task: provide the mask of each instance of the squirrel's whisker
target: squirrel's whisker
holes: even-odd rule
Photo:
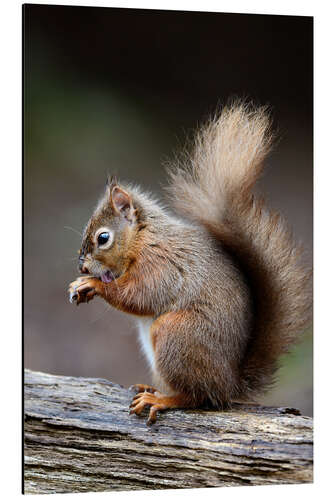
[[[67,229],[72,231],[77,234],[82,238],[82,233],[70,226],[64,226],[64,229]]]

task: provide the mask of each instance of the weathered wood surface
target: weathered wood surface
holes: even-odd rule
[[[141,417],[130,415],[128,408],[132,394],[120,386],[106,380],[57,376],[25,370],[25,493],[47,493],[201,487],[243,485],[282,484],[312,482],[312,418],[298,415],[299,411],[288,408],[275,408],[238,404],[231,410],[222,412],[201,410],[171,411],[160,414],[156,424],[150,427],[146,426],[146,413]]]

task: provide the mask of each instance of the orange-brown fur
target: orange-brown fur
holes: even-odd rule
[[[170,171],[171,183],[169,188],[176,211],[187,219],[178,219],[137,188],[121,186],[114,180],[109,182],[106,192],[86,228],[81,250],[84,271],[94,276],[80,278],[69,287],[76,295],[77,303],[88,301],[95,295],[100,295],[114,307],[138,316],[152,318],[147,351],[153,351],[151,363],[157,388],[166,392],[140,393],[133,403],[132,410],[138,415],[146,405],[151,406],[150,422],[154,421],[157,411],[172,407],[195,407],[204,404],[222,407],[234,400],[253,397],[270,385],[277,367],[278,357],[295,341],[311,317],[311,272],[302,266],[300,247],[295,244],[280,215],[268,210],[263,200],[254,196],[252,189],[262,170],[263,161],[270,148],[271,138],[267,113],[262,109],[252,109],[239,102],[227,108],[197,134],[193,152],[188,154]],[[100,227],[109,227],[114,239],[112,246],[103,252],[97,247],[95,234]],[[103,284],[100,278],[108,270],[113,273],[113,281]]]

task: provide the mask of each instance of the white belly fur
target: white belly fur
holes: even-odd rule
[[[139,340],[140,340],[141,347],[144,353],[152,371],[154,371],[155,367],[155,360],[154,353],[151,341],[150,332],[150,328],[154,320],[153,318],[143,318],[145,319],[140,318],[138,321]]]

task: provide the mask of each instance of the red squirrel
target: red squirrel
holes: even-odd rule
[[[148,424],[155,422],[157,412],[174,408],[197,408],[205,405],[223,410],[234,401],[245,401],[260,394],[273,383],[279,357],[296,341],[311,319],[311,269],[304,265],[301,246],[295,243],[281,215],[268,209],[263,199],[254,195],[253,188],[263,169],[263,162],[272,145],[271,120],[265,108],[258,108],[239,102],[225,107],[222,112],[197,132],[192,152],[186,152],[169,171],[170,182],[167,188],[177,215],[173,215],[150,196],[133,186],[118,183],[115,178],[109,179],[106,189],[85,229],[79,256],[79,269],[82,275],[69,285],[70,301],[79,304],[90,301],[94,296],[100,296],[115,308],[137,316],[140,339],[153,375],[154,387],[137,383],[130,412],[139,415],[145,407],[150,407]]]

